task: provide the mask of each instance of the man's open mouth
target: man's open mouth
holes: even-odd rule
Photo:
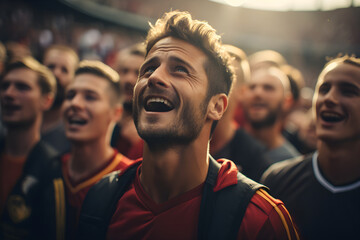
[[[166,99],[158,97],[152,97],[148,99],[147,99],[144,107],[146,111],[151,112],[166,112],[170,111],[175,108],[174,107],[172,103]]]
[[[265,103],[254,103],[250,106],[254,109],[263,109],[268,107],[269,106]]]
[[[320,115],[321,119],[326,122],[334,123],[335,122],[339,122],[345,119],[346,118],[342,115],[337,113],[331,112],[322,112]]]
[[[2,108],[4,112],[9,111],[9,112],[19,110],[22,108],[18,105],[6,104],[2,106]]]
[[[79,125],[81,126],[86,124],[87,122],[88,121],[84,119],[79,117],[69,117],[68,119],[68,123],[72,125]]]

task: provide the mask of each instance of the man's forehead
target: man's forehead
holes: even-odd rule
[[[358,82],[360,82],[360,67],[347,63],[342,63],[338,64],[329,65],[328,68],[328,69],[324,77],[324,79],[327,79],[335,76],[339,78],[344,77],[342,78],[352,79]]]
[[[270,85],[277,86],[284,88],[282,76],[277,74],[277,73],[272,72],[267,69],[260,69],[262,70],[257,70],[251,75],[253,75],[251,78],[250,84],[257,83],[261,83],[265,84],[265,83]]]
[[[69,86],[68,89],[75,88],[92,89],[97,91],[101,89],[106,89],[104,88],[110,86],[110,83],[104,78],[93,74],[85,73],[84,74],[80,74],[76,76]]]
[[[75,65],[77,60],[75,56],[69,52],[63,51],[56,49],[52,49],[45,55],[44,60],[45,63],[49,62],[53,63],[57,63],[61,62],[67,65]]]
[[[146,58],[147,59],[151,58],[154,55],[158,53],[162,53],[183,55],[191,58],[198,59],[199,57],[204,58],[207,56],[197,47],[183,40],[172,37],[167,37],[162,39],[161,39],[157,42],[154,45],[150,50]]]
[[[17,68],[10,70],[5,76],[4,74],[3,80],[22,80],[26,81],[33,82],[33,79],[37,77],[37,73],[34,71],[25,67],[20,67],[22,68]]]

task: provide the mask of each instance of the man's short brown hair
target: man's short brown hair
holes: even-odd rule
[[[355,56],[351,55],[346,55],[342,56],[341,55],[329,60],[325,65],[323,69],[319,75],[318,79],[317,83],[318,82],[322,81],[326,74],[333,69],[333,66],[336,66],[342,63],[345,63],[350,64],[354,66],[360,67],[360,58],[356,58]]]
[[[75,76],[86,73],[93,74],[99,77],[101,77],[105,79],[109,82],[111,88],[115,94],[115,99],[117,103],[121,103],[122,101],[122,88],[120,82],[120,78],[117,72],[114,70],[109,66],[105,64],[100,61],[94,60],[84,60],[80,62],[78,67],[75,72]]]
[[[209,81],[208,98],[220,93],[224,93],[228,95],[232,85],[233,79],[233,72],[229,63],[229,56],[223,48],[220,38],[215,29],[206,22],[192,19],[191,15],[188,12],[172,11],[171,12],[165,13],[162,18],[158,19],[154,25],[151,25],[146,40],[146,50],[148,55],[151,48],[160,40],[167,37],[173,37],[187,42],[202,50],[208,57],[208,61],[203,65]]]
[[[239,86],[243,84],[248,83],[250,80],[250,67],[246,53],[241,49],[232,45],[226,44],[224,44],[224,47],[226,51],[227,51],[231,58],[234,69],[233,69],[235,74],[236,80],[236,84]],[[237,75],[240,74],[242,75]]]

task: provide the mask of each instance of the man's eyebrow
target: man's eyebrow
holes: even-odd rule
[[[191,65],[191,64],[184,60],[176,56],[170,56],[169,58],[170,62],[173,62],[178,63],[184,65],[188,68],[191,70],[189,71],[195,71],[195,70]],[[150,59],[144,61],[140,68],[140,71],[145,67],[149,65],[154,63],[158,63],[159,61],[159,57],[157,56],[156,56],[149,58]]]
[[[158,62],[158,58],[159,57],[155,56],[153,57],[152,57],[144,61],[142,65],[140,66],[139,70],[141,71],[144,67],[153,63],[154,63]]]
[[[190,69],[191,71],[195,71],[195,70],[191,65],[191,64],[184,60],[178,57],[174,56],[171,56],[169,57],[170,61],[176,62],[184,65]]]
[[[359,86],[353,83],[345,82],[341,82],[339,85],[342,87],[354,88],[359,89]]]

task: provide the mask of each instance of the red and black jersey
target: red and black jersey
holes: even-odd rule
[[[197,239],[198,224],[203,185],[201,184],[193,189],[174,198],[164,203],[158,204],[153,201],[142,187],[139,177],[140,165],[135,179],[128,190],[120,199],[117,204],[117,208],[111,220],[107,233],[107,240],[118,239],[120,235],[122,239]],[[258,190],[252,198],[248,206],[240,228],[238,234],[238,239],[299,239],[297,232],[289,214],[281,201],[273,198],[263,190]],[[235,165],[230,161],[222,160],[218,161],[222,165],[218,174],[217,182],[214,189],[215,192],[229,186],[237,183],[237,170]]]
[[[70,156],[70,154],[63,155],[61,159],[62,163],[62,172],[65,189],[66,203],[66,222],[68,235],[74,236],[76,230],[81,208],[82,204],[89,189],[103,177],[109,173],[118,170],[123,170],[134,161],[129,159],[123,155],[115,151],[113,157],[107,161],[105,165],[92,174],[78,182],[73,182],[69,176],[68,167]]]

